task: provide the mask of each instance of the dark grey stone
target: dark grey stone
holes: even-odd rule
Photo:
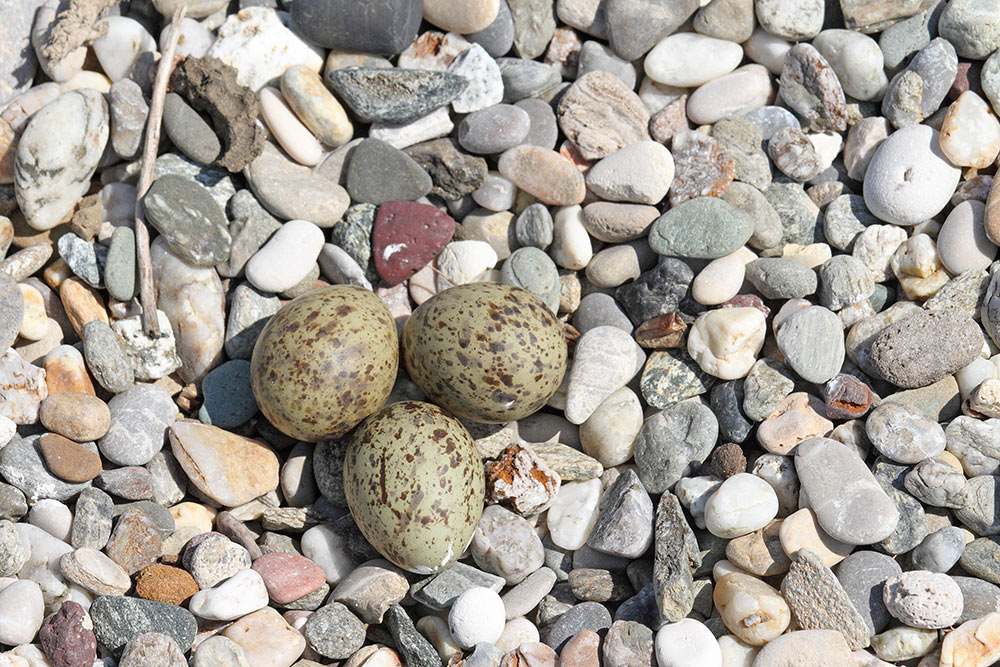
[[[113,501],[107,493],[95,488],[86,488],[80,494],[76,502],[71,534],[71,543],[74,548],[91,548],[99,550],[103,549],[111,536],[114,507]]]
[[[926,536],[925,510],[918,500],[903,490],[905,477],[912,467],[894,463],[880,456],[873,467],[873,475],[888,496],[896,504],[899,519],[892,534],[875,544],[878,548],[892,555],[907,553],[916,547]]]
[[[408,667],[440,667],[441,661],[432,644],[417,631],[412,621],[402,607],[397,604],[392,606],[386,611],[383,623],[393,638],[397,647]]]
[[[978,578],[961,576],[952,576],[953,579],[959,587],[963,595],[964,606],[962,614],[955,624],[958,625],[970,620],[981,618],[990,613],[1000,611],[1000,588],[993,584]]]
[[[171,92],[167,94],[164,102],[162,122],[164,131],[177,148],[188,157],[198,163],[211,164],[218,158],[222,150],[221,142],[211,127],[180,95]]]
[[[530,118],[527,112],[516,106],[508,104],[499,104],[468,114],[459,124],[457,135],[460,145],[469,152],[479,154],[496,154],[523,143],[530,129]]]
[[[94,320],[85,325],[82,332],[84,357],[88,368],[99,385],[111,393],[120,393],[132,386],[134,379],[133,367],[119,344],[117,337],[108,324],[99,320]]]
[[[559,85],[561,81],[560,73],[555,67],[543,62],[518,58],[505,57],[496,59],[501,71],[504,88],[503,103],[513,103],[531,97],[537,97]]]
[[[156,179],[143,199],[143,205],[147,218],[153,227],[165,238],[170,249],[186,262],[196,266],[211,266],[228,260],[231,246],[231,239],[225,214],[206,188],[191,179],[173,175],[166,175]]]
[[[680,311],[690,323],[704,308],[690,297],[690,287],[694,277],[694,273],[690,266],[681,260],[672,257],[662,259],[656,267],[644,273],[634,281],[617,288],[614,296],[636,326],[653,317],[671,312]]]
[[[653,415],[645,421],[636,439],[634,458],[639,477],[648,492],[655,494],[667,491],[682,477],[693,473],[710,455],[718,436],[718,421],[710,408],[700,403],[688,402],[677,404]]]
[[[72,232],[67,232],[61,236],[57,242],[57,248],[60,256],[66,263],[75,275],[79,277],[92,286],[99,289],[105,287],[102,278],[106,264],[109,251],[108,247],[84,240]]]
[[[251,388],[250,375],[250,362],[244,359],[232,359],[211,370],[202,381],[203,403],[198,412],[199,419],[204,423],[213,425],[226,429],[233,429],[247,422],[257,412],[258,407]]]
[[[602,636],[611,625],[612,621],[610,613],[604,605],[594,602],[583,602],[573,606],[564,613],[549,626],[541,629],[542,640],[556,651],[560,651],[568,640],[578,633],[584,630],[590,630]]]
[[[433,185],[430,177],[418,163],[405,153],[387,143],[377,139],[368,138],[361,142],[352,153],[347,172],[347,190],[353,201],[378,205],[388,201],[403,200],[411,201],[418,199],[431,191]]]
[[[724,442],[740,443],[744,442],[753,426],[753,422],[747,419],[743,412],[742,407],[744,400],[743,381],[728,381],[715,384],[710,393],[710,405],[718,420],[720,437]]]
[[[405,124],[422,117],[447,104],[464,91],[468,84],[467,78],[454,74],[440,71],[356,67],[326,72],[326,81],[336,94],[362,122],[382,122],[392,124]]]
[[[399,53],[411,44],[417,35],[422,17],[423,4],[421,0],[373,0],[360,3],[355,0],[301,0],[291,4],[292,22],[299,34],[311,42],[327,48],[348,51],[389,55]]]
[[[510,9],[507,4],[506,0],[500,0],[500,7],[496,18],[488,27],[475,33],[463,35],[468,41],[479,44],[492,58],[497,58],[508,53],[513,46],[515,33],[514,24]]]
[[[652,544],[653,532],[653,504],[634,470],[626,469],[607,490],[601,498],[598,518],[586,543],[592,548],[601,552],[629,558],[640,558]]]
[[[413,584],[410,589],[410,597],[433,609],[447,609],[457,597],[467,590],[473,587],[484,587],[499,592],[505,584],[505,580],[501,577],[478,569],[459,561],[453,564],[438,574]]]
[[[450,138],[439,138],[407,148],[404,152],[414,159],[429,175],[433,184],[431,192],[450,202],[472,193],[484,182],[488,172],[486,160],[480,157],[469,155],[458,150],[455,141]]]
[[[746,266],[746,278],[758,291],[764,297],[770,299],[788,299],[805,297],[815,293],[818,286],[818,279],[815,271],[792,259],[776,257],[764,257],[749,262]]]
[[[901,568],[894,558],[874,551],[864,550],[852,553],[836,566],[835,571],[838,580],[853,604],[864,620],[870,634],[876,634],[886,629],[893,620],[883,601],[883,584],[889,577],[901,575]]]
[[[628,61],[636,60],[653,48],[660,39],[672,33],[699,9],[699,0],[605,0],[606,29],[610,45],[620,57]]]
[[[23,437],[16,435],[0,452],[0,475],[8,482],[23,492],[27,500],[33,504],[43,499],[51,499],[65,501],[70,499],[89,486],[90,482],[80,483],[72,483],[66,482],[50,473],[46,465],[38,441],[41,436],[36,434]],[[94,450],[93,442],[88,448]]]
[[[966,546],[965,534],[962,529],[955,526],[947,526],[928,535],[910,554],[911,560],[915,568],[940,573],[947,573],[958,562],[964,551]]]
[[[694,605],[695,595],[693,572],[701,563],[700,551],[696,537],[687,521],[679,501],[673,493],[666,492],[661,496],[656,512],[653,576],[653,582],[657,611],[664,622],[675,622],[689,615]]]

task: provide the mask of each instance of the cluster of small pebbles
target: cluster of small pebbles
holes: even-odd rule
[[[0,568],[0,666],[21,667],[940,667],[988,667],[1000,661],[1000,187],[1000,0],[17,0],[0,3]],[[148,248],[135,218],[138,207],[153,239]]]

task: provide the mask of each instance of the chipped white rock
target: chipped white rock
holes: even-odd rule
[[[470,83],[451,103],[453,110],[457,113],[472,113],[500,103],[503,98],[504,86],[499,66],[480,44],[473,44],[456,57],[448,67],[448,72],[461,76]]]
[[[993,114],[988,104],[973,91],[969,90],[961,94],[956,101],[949,106],[940,130],[940,150],[953,165],[981,169],[990,165],[1000,152],[1000,122]]]
[[[659,83],[679,87],[695,87],[733,71],[740,63],[743,58],[743,47],[733,42],[690,32],[679,32],[663,38],[646,56],[644,62],[644,72],[653,80]]]
[[[30,643],[41,626],[44,613],[43,595],[38,584],[29,580],[18,580],[0,590],[0,643],[11,646]]]
[[[94,52],[102,68],[112,82],[125,78],[129,73],[141,53],[156,50],[157,46],[155,40],[137,20],[121,16],[109,16],[97,22],[94,29],[105,31],[103,35],[92,42]]]
[[[192,613],[200,618],[215,621],[231,621],[268,606],[269,596],[262,577],[257,571],[248,568],[239,571],[231,577],[211,588],[197,592],[190,599],[189,608]]]
[[[898,247],[907,240],[907,232],[902,228],[895,225],[870,225],[856,237],[852,252],[852,256],[861,261],[869,270],[875,282],[884,282],[891,274],[890,262]]]
[[[305,42],[289,29],[290,16],[286,13],[263,7],[249,7],[227,17],[219,29],[217,38],[205,55],[215,57],[236,68],[238,82],[256,91],[279,76],[291,65],[303,65],[316,72],[321,70],[324,60],[323,51]]]
[[[890,265],[904,292],[909,299],[927,299],[939,290],[951,278],[941,262],[935,242],[925,233],[914,235],[898,246],[890,261]]]
[[[580,439],[584,453],[595,458],[607,468],[623,464],[632,458],[634,450],[634,441],[641,428],[643,420],[643,410],[638,396],[629,387],[622,387],[605,399],[580,427]]]
[[[700,315],[690,329],[687,344],[688,353],[706,373],[724,380],[734,380],[745,376],[756,361],[756,356],[763,346],[766,334],[766,320],[764,314],[755,307],[723,308],[709,311]]]
[[[454,124],[448,111],[447,107],[441,107],[433,112],[404,125],[394,125],[376,122],[370,126],[369,137],[381,140],[397,148],[401,149],[433,139],[449,135],[454,128]]]
[[[437,288],[439,292],[453,286],[475,282],[482,277],[485,272],[495,267],[498,261],[497,253],[488,242],[476,240],[464,240],[449,242],[438,256],[436,262],[439,273],[436,278]]]
[[[340,536],[331,524],[320,524],[310,528],[303,533],[301,540],[302,554],[311,560],[322,569],[329,584],[336,585],[356,567],[348,553],[344,538]]]
[[[739,473],[725,480],[708,500],[705,507],[705,522],[707,530],[716,536],[729,539],[741,536],[762,528],[776,516],[778,509],[777,495],[769,484],[757,476],[747,473]]]
[[[103,95],[94,89],[82,89],[63,94],[33,115],[20,138],[16,153],[14,171],[15,192],[18,204],[29,226],[40,231],[48,230],[65,221],[89,188],[91,179],[99,163],[109,136],[109,110]]]
[[[146,335],[139,315],[116,320],[110,325],[131,364],[137,381],[154,381],[168,375],[181,366],[181,361],[176,352],[176,342],[170,320],[162,310],[157,310],[161,337],[153,339]]]
[[[599,478],[580,482],[571,482],[562,484],[554,501],[547,511],[546,522],[550,538],[555,545],[565,550],[574,551],[585,544],[597,520],[602,488],[601,480]]]
[[[673,181],[675,170],[674,162],[670,152],[662,143],[646,140],[634,143],[620,149],[597,162],[586,175],[586,183],[589,190],[600,199],[652,205],[661,201],[666,195]]]

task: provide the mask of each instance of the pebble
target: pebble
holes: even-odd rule
[[[523,190],[546,204],[561,206],[572,206],[583,201],[586,190],[583,176],[570,161],[554,151],[535,146],[520,145],[510,149],[501,154],[498,164],[499,171],[506,178]]]
[[[887,608],[892,615],[910,627],[929,629],[935,629],[953,625],[958,619],[961,613],[963,599],[961,590],[955,582],[946,574],[915,570],[888,579],[885,583],[883,597]]]
[[[681,620],[663,625],[657,630],[655,640],[655,652],[657,663],[660,667],[680,667],[693,661],[706,667],[719,667],[723,666],[721,650],[712,633],[705,625],[694,619],[681,619]]]
[[[899,387],[912,388],[928,386],[972,362],[978,355],[982,345],[980,333],[969,318],[957,314],[939,311],[924,311],[890,324],[874,337],[870,350],[871,361],[877,373]],[[925,356],[924,350],[932,347],[936,350],[919,369],[902,363],[902,355],[911,360],[914,354]],[[940,344],[943,339],[950,343],[943,350]]]
[[[714,535],[729,539],[750,533],[763,527],[774,518],[778,510],[778,500],[771,486],[756,476],[746,473],[740,473],[728,479],[716,490],[708,500],[705,507],[705,521],[707,529]]]
[[[273,144],[265,143],[263,152],[247,165],[244,172],[251,189],[265,209],[275,216],[284,219],[305,219],[325,228],[333,225],[339,221],[350,203],[347,193],[340,185],[285,158]]]
[[[75,203],[82,198],[98,165],[101,154],[109,136],[108,107],[103,98],[91,89],[82,89],[66,93],[31,117],[19,140],[14,169],[15,193],[26,220],[31,227],[40,231],[50,229],[60,223],[73,209]],[[55,136],[61,137],[59,141],[53,142]]]
[[[841,634],[835,630],[823,629],[805,629],[793,631],[777,638],[761,649],[754,661],[755,667],[778,667],[797,662],[823,664],[832,667],[850,667],[857,664],[851,654],[851,650]]]
[[[672,208],[656,220],[650,230],[649,245],[657,254],[700,259],[713,259],[731,254],[747,242],[753,232],[751,220],[737,209],[716,197],[697,197]]]
[[[881,109],[884,116],[899,129],[919,123],[936,111],[943,101],[956,77],[958,68],[957,58],[953,44],[938,36],[921,49],[912,59],[905,69],[897,73],[890,82],[883,99]]]
[[[661,39],[647,55],[643,65],[646,75],[658,83],[679,87],[696,87],[734,70],[743,58],[743,50],[737,43],[693,33],[677,33]]]
[[[251,257],[246,266],[247,280],[256,288],[263,292],[282,292],[296,285],[305,278],[319,254],[325,241],[322,231],[319,227],[305,220],[291,220],[283,225],[260,250]],[[294,256],[296,262],[291,261]]]
[[[804,492],[808,494],[811,507],[824,531],[835,539],[848,544],[871,544],[885,538],[895,529],[899,516],[897,509],[859,457],[854,452],[827,438],[817,437],[801,443],[795,450],[795,468]],[[844,492],[847,479],[853,480],[849,492]],[[859,508],[855,511],[844,513],[844,507]]]
[[[167,391],[155,385],[138,384],[111,398],[108,405],[111,416],[108,432],[98,442],[101,454],[110,461],[119,465],[145,465],[163,446],[167,429],[175,420],[177,410]]]
[[[940,261],[947,270],[956,275],[969,270],[977,271],[987,268],[996,256],[998,249],[989,239],[985,229],[985,207],[980,201],[969,200],[962,202],[952,209],[938,233],[937,246]]]
[[[765,315],[755,308],[726,308],[702,313],[690,328],[687,345],[688,353],[706,373],[724,380],[734,380],[745,376],[753,365],[763,345],[766,331]]]
[[[832,312],[820,306],[810,306],[791,315],[780,328],[776,337],[778,346],[790,367],[805,380],[817,383],[825,382],[833,377],[839,372],[845,357],[845,350],[843,334],[839,320]]]
[[[759,65],[749,64],[738,68],[729,74],[719,77],[701,86],[690,95],[687,104],[687,113],[691,121],[700,124],[714,123],[729,115],[741,115],[763,106],[767,103],[773,92],[771,81],[767,69]]]
[[[651,141],[641,141],[625,147],[599,161],[591,168],[586,177],[587,188],[594,194],[604,200],[629,202],[636,204],[656,204],[664,198],[673,181],[674,171],[674,162],[670,152],[661,144]],[[639,164],[645,165],[641,172],[634,167]]]
[[[603,158],[623,147],[648,138],[649,113],[637,96],[618,78],[608,72],[596,71],[585,74],[574,82],[562,97],[557,112],[559,125],[563,132],[573,143],[585,159],[591,160]]]
[[[865,204],[871,212],[881,219],[898,225],[913,225],[934,216],[947,204],[960,176],[959,170],[950,164],[939,148],[939,134],[931,128],[921,125],[906,127],[897,131],[879,145],[865,173],[864,190]]]
[[[910,409],[900,405],[888,403],[876,407],[866,419],[866,432],[873,446],[881,453],[894,461],[905,464],[913,464],[942,453],[945,447],[945,431],[933,420],[929,419]]]
[[[836,72],[814,46],[802,43],[793,47],[787,52],[781,74],[779,91],[782,97],[794,111],[807,121],[809,127],[818,131],[843,131],[846,127],[845,96]]]

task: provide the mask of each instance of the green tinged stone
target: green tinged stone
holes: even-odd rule
[[[713,259],[730,254],[744,245],[753,233],[753,224],[749,217],[723,200],[715,197],[697,197],[672,208],[655,220],[649,235],[649,245],[657,254],[684,258]]]

